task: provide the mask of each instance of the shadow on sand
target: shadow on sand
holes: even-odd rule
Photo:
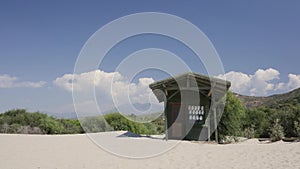
[[[119,138],[129,137],[136,138],[147,138],[154,139],[163,140],[166,138],[163,136],[159,135],[159,136],[143,135],[136,134],[128,131],[127,131],[123,133],[122,134],[117,136]]]

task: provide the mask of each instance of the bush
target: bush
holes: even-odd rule
[[[98,117],[86,117],[81,120],[82,126],[85,132],[88,133],[93,133],[100,132],[111,131],[114,129],[108,125],[102,115]]]
[[[115,130],[123,130],[132,132],[136,134],[148,134],[151,132],[148,132],[145,126],[141,123],[134,122],[129,120],[123,116],[119,113],[111,113],[113,114],[108,114],[104,116],[105,119],[110,126]]]
[[[63,125],[63,129],[62,134],[69,134],[84,133],[84,132],[81,126],[79,121],[78,120],[68,119],[59,119],[59,122]]]
[[[284,130],[282,126],[280,125],[279,120],[280,119],[276,119],[273,126],[270,129],[270,137],[272,142],[281,140],[284,136]]]
[[[294,121],[295,131],[297,135],[299,138],[300,140],[300,123],[298,121]]]
[[[53,118],[51,117],[47,117],[49,118],[41,119],[40,126],[39,126],[42,131],[46,134],[61,134],[63,133],[63,129],[64,129],[63,125],[57,121]]]
[[[10,125],[8,128],[8,133],[19,133],[19,131],[22,126],[19,124],[13,123],[15,124]]]
[[[9,125],[7,122],[3,122],[1,126],[1,128],[0,132],[3,133],[8,133],[8,130],[10,126]]]
[[[254,136],[252,137],[269,137],[269,133],[270,121],[272,121],[268,118],[270,118],[269,114],[272,114],[271,110],[266,108],[259,108],[255,109],[248,109],[246,112],[245,118],[243,120],[244,125],[243,123],[244,132],[253,132],[251,131],[253,128],[254,132]],[[250,133],[244,133],[245,136]]]
[[[23,134],[44,134],[42,130],[38,127],[25,126],[21,126],[19,130],[18,129],[18,133]]]
[[[279,119],[280,123],[284,130],[285,136],[290,137],[292,137],[296,135],[294,125],[294,121],[295,117],[297,120],[297,117],[295,113],[296,110],[291,106],[287,104],[286,105],[282,105],[284,106],[280,109],[275,111],[274,112],[271,116],[273,116],[273,121],[277,119]]]
[[[243,132],[242,131],[243,124],[243,120],[245,116],[245,110],[240,100],[230,92],[228,92],[227,95],[226,99],[226,103],[225,108],[223,113],[219,124],[218,127],[220,141],[226,139],[226,136],[242,136]]]
[[[256,137],[255,136],[255,131],[254,127],[256,126],[252,125],[250,126],[252,127],[249,127],[245,128],[244,133],[244,137],[248,138],[249,139]]]
[[[49,117],[48,115],[37,112],[33,113],[27,112],[23,109],[17,109],[8,111],[0,115],[0,133],[11,133],[34,134],[71,134],[88,132],[89,133],[109,131],[118,130],[124,130],[132,132],[138,134],[157,134],[164,130],[164,122],[161,117],[160,117],[151,123],[140,123],[129,120],[118,113],[108,114],[104,116],[92,117],[87,117],[82,119],[81,121],[84,131],[79,121],[80,120],[66,119],[57,119],[53,117]]]

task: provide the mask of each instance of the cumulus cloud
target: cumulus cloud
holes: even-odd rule
[[[277,90],[292,90],[297,88],[300,87],[300,75],[293,74],[289,74],[288,76],[289,80],[287,83],[279,83],[276,87]]]
[[[25,81],[19,81],[17,77],[9,76],[11,75],[3,74],[5,75],[0,75],[0,88],[8,88],[23,87],[34,88],[38,88],[42,87],[47,83],[44,81],[35,82]]]
[[[66,90],[71,92],[73,90],[76,92],[85,92],[89,90],[94,87],[96,88],[96,91],[110,95],[116,96],[125,92],[125,91],[129,91],[130,93],[139,98],[136,100],[140,100],[140,96],[144,95],[141,93],[147,93],[151,92],[148,86],[149,84],[155,81],[151,78],[142,78],[138,79],[138,84],[130,82],[118,72],[106,72],[99,70],[94,70],[96,71],[87,72],[79,74],[66,74],[61,77],[59,77],[54,80],[54,84]]]
[[[149,84],[155,81],[151,78],[139,78],[137,83],[132,82],[118,72],[105,72],[101,70],[94,70],[96,71],[87,72],[79,74],[66,74],[62,76],[55,79],[53,83],[63,89],[70,92],[73,90],[78,96],[80,95],[82,102],[83,102],[91,98],[84,98],[85,94],[92,94],[88,92],[94,92],[95,87],[95,95],[97,99],[97,103],[103,111],[107,110],[112,109],[119,107],[125,107],[122,105],[132,105],[136,103],[152,103],[156,102],[156,100],[150,88],[149,89]]]
[[[128,105],[123,109],[131,113],[137,113],[133,105],[136,103],[144,104],[149,103],[153,104],[158,104],[156,99],[148,85],[155,81],[151,78],[140,78],[135,82],[131,81],[118,72],[105,72],[101,70],[96,70],[94,71],[77,74],[64,74],[63,76],[56,78],[53,82],[55,85],[65,90],[70,92],[74,91],[76,96],[80,97],[77,107],[78,110],[90,110],[96,111],[94,98],[89,96],[96,96],[96,103],[99,107],[101,112],[118,108]],[[289,80],[286,82],[280,82],[280,74],[278,70],[271,68],[267,69],[259,69],[252,74],[248,74],[232,71],[222,75],[217,76],[220,78],[225,78],[230,81],[232,85],[230,89],[234,92],[241,94],[248,95],[263,96],[275,93],[276,92],[285,92],[300,87],[300,75],[290,74],[288,76]],[[123,110],[117,110],[121,112]]]
[[[299,87],[300,85],[300,75],[290,74],[289,74],[288,78],[289,76],[289,81],[287,85],[287,89],[288,88],[294,89]]]
[[[275,92],[275,91],[279,92],[284,92],[292,90],[297,88],[300,87],[300,75],[290,74],[288,75],[289,81],[287,82],[276,82],[281,79],[279,78],[280,74],[278,70],[271,68],[263,70],[264,69],[259,69],[253,74],[246,74],[241,72],[237,72],[233,71],[229,72],[224,75],[220,75],[217,77],[229,80],[232,83],[231,90],[238,93],[247,95],[264,96]]]
[[[224,75],[219,75],[218,78],[225,79],[231,81],[231,90],[238,93],[243,93],[243,92],[248,90],[249,89],[251,77],[248,75],[241,72],[236,72],[232,71],[230,72],[229,72]]]

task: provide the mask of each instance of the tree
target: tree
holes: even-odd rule
[[[219,139],[224,140],[226,136],[242,136],[243,118],[244,120],[245,114],[245,109],[242,104],[240,100],[235,96],[234,96],[232,92],[228,92],[226,97],[226,101],[225,108],[218,126]]]

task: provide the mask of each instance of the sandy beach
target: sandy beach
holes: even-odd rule
[[[207,169],[213,168],[224,169],[251,169],[255,168],[274,169],[300,169],[300,142],[294,143],[281,142],[269,143],[261,143],[255,139],[248,140],[244,142],[236,144],[221,145],[198,142],[181,141],[178,145],[173,141],[164,141],[159,139],[121,136],[125,132],[113,132],[109,133],[100,133],[95,135],[106,142],[111,142],[114,148],[112,151],[117,151],[123,147],[125,151],[132,149],[153,149],[150,147],[171,147],[171,149],[165,153],[150,158],[132,159],[118,156],[99,147],[86,135],[22,135],[0,134],[0,160],[0,169],[94,169],[98,168],[113,169],[119,169],[134,168],[139,169],[144,168],[148,169],[171,168],[178,168],[196,169],[200,168]]]

